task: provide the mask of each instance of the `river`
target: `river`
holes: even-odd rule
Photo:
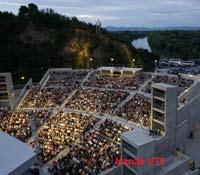
[[[146,38],[140,38],[136,40],[133,40],[132,44],[135,48],[140,49],[138,48],[147,49],[150,53],[151,51],[151,49],[148,42],[148,37],[144,37]]]

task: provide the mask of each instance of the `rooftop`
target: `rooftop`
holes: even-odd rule
[[[101,67],[100,66],[99,70],[115,70],[120,71],[118,70],[123,71],[128,71],[137,72],[143,70],[142,68],[135,68],[121,67],[103,67],[105,66]]]
[[[172,88],[176,88],[176,86],[164,83],[154,83],[153,82],[152,87],[156,87],[157,88],[158,87],[163,89]]]
[[[12,172],[15,172],[19,167],[26,166],[26,163],[32,159],[33,161],[31,162],[35,163],[34,160],[36,160],[36,154],[35,154],[33,149],[24,143],[5,133],[1,131],[0,132],[0,150],[1,148],[0,155],[0,174],[2,175],[6,175]]]
[[[133,143],[138,145],[136,146],[140,146],[151,142],[155,140],[156,138],[155,136],[151,136],[143,129],[138,127],[132,131],[126,132],[122,134],[124,138],[125,137],[130,139],[129,140]]]

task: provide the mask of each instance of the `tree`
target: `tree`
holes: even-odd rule
[[[37,5],[33,4],[34,3],[30,3],[29,5],[28,3],[29,13],[30,16],[35,16],[39,13]]]
[[[21,17],[23,17],[27,15],[29,11],[28,7],[24,6],[22,6],[19,8],[19,13],[17,14]]]

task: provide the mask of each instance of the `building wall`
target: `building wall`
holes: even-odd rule
[[[149,143],[148,143],[144,145],[139,148],[139,157],[143,157],[145,160],[145,165],[143,166],[139,166],[139,175],[149,174],[147,173],[150,171],[152,172],[153,170],[153,166],[149,166],[147,162],[146,163],[147,158],[150,158],[155,157],[155,142],[151,142]]]
[[[156,149],[155,147],[156,151],[156,155],[162,154],[164,151],[165,153],[170,151],[171,148],[169,144],[169,134],[167,137],[166,135],[162,137],[157,140],[156,145]]]
[[[177,121],[176,138],[176,147],[179,147],[181,150],[183,147],[185,139],[189,136],[189,135],[193,128],[193,127],[200,126],[200,96],[198,96],[184,106],[178,109],[177,114]]]
[[[167,170],[163,172],[162,175],[175,175],[182,174],[184,170],[185,170],[189,169],[187,168],[189,163],[189,159],[186,159],[185,161],[178,164],[176,164],[168,169],[165,169]]]
[[[182,107],[177,110],[177,126],[185,120],[188,119],[188,129],[190,129],[195,125],[200,124],[200,95],[196,97],[193,100],[186,104]]]
[[[28,160],[20,166],[18,167],[8,174],[9,175],[20,175],[24,173],[26,171],[38,161],[37,159],[37,155],[34,156]]]
[[[173,150],[175,145],[175,132],[176,128],[177,112],[177,101],[178,89],[176,88],[171,88],[167,90],[166,99],[166,117],[166,128],[168,128],[167,131],[167,135],[169,143],[168,144],[171,148],[169,149]]]
[[[186,100],[186,102],[189,102],[190,101],[198,95],[200,95],[200,82],[196,82],[192,87],[188,89],[188,91],[180,95],[179,100],[180,102]]]
[[[182,123],[177,126],[176,133],[176,148],[179,148],[181,152],[182,150],[183,152],[184,146],[183,148],[184,139],[185,141],[188,135],[188,120],[184,120]]]

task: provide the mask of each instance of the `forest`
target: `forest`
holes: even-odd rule
[[[191,58],[195,59],[199,59],[200,57],[200,31],[180,31],[176,30],[178,31],[158,31],[152,32],[149,34],[148,41],[151,48],[154,53],[159,55],[163,57],[174,58],[181,58],[186,60]]]
[[[31,76],[34,81],[39,81],[41,77],[46,71],[48,68],[55,67],[89,68],[95,68],[102,65],[133,66],[142,67],[147,70],[153,69],[155,56],[142,49],[138,50],[132,47],[129,35],[129,39],[124,39],[122,34],[116,34],[106,31],[103,27],[80,21],[75,17],[68,17],[57,13],[52,9],[45,9],[39,10],[37,5],[31,3],[26,6],[21,6],[17,15],[15,15],[9,12],[0,12],[0,64],[0,72],[10,72],[12,73],[15,84],[24,84]],[[21,81],[21,76],[26,77]],[[132,59],[136,60],[133,65]],[[111,62],[111,58],[115,59]]]

